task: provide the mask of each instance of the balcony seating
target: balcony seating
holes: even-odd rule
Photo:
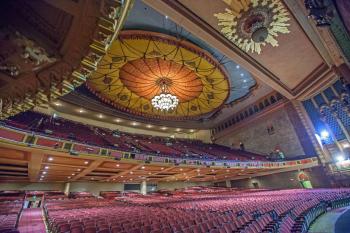
[[[48,134],[52,137],[56,137],[102,147],[106,147],[125,151],[136,152],[151,154],[162,156],[163,155],[173,157],[186,157],[198,159],[199,158],[243,161],[254,160],[263,161],[267,159],[264,156],[239,150],[232,149],[221,145],[204,143],[198,140],[175,139],[162,137],[156,137],[148,135],[138,135],[121,132],[116,135],[109,129],[94,127],[90,125],[86,125],[81,123],[50,116],[36,112],[28,111],[12,117],[4,122],[8,125],[12,127],[42,134]]]
[[[116,232],[125,233],[160,233],[164,232],[189,233],[268,233],[304,233],[315,218],[326,211],[326,207],[346,205],[350,205],[350,189],[335,190],[331,189],[309,190],[284,190],[274,191],[260,190],[256,191],[246,190],[203,188],[197,187],[192,189],[193,193],[186,190],[175,190],[172,195],[164,196],[160,193],[155,195],[125,197],[124,202],[93,199],[89,201],[79,200],[49,201],[45,207],[49,230],[59,233],[69,232],[81,233],[85,232],[112,233]]]

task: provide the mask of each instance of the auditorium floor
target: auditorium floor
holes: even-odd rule
[[[42,214],[42,209],[40,208],[30,208],[28,209],[24,209],[21,216],[20,221],[19,219],[18,230],[22,233],[46,233],[46,230],[43,217]]]
[[[349,233],[350,231],[350,226],[349,222],[350,216],[350,207],[344,207],[346,208],[341,208],[332,210],[323,215],[317,219],[311,227],[309,231],[309,233]]]

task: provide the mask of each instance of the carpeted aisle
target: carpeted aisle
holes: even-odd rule
[[[40,208],[31,208],[27,209],[24,209],[21,216],[20,221],[19,219],[18,230],[22,233],[46,233],[46,230],[42,214],[42,209]]]
[[[349,209],[337,219],[335,226],[335,233],[349,233],[350,231],[350,209]]]

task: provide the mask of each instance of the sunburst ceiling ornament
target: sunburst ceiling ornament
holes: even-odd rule
[[[280,0],[222,0],[230,7],[225,9],[224,13],[213,14],[218,20],[221,27],[221,32],[238,47],[247,52],[255,52],[259,54],[261,53],[261,47],[269,44],[274,47],[278,46],[278,42],[276,38],[279,33],[285,34],[290,32],[288,29],[289,23],[286,22],[290,21],[288,11]]]
[[[120,33],[118,40],[114,41],[108,53],[102,59],[95,73],[87,80],[87,87],[103,101],[123,111],[133,115],[151,118],[171,120],[198,119],[202,116],[210,113],[224,105],[229,96],[230,85],[226,71],[222,68],[221,64],[206,51],[187,41],[159,33],[136,31],[124,31]]]

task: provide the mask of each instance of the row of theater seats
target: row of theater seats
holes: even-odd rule
[[[23,206],[24,202],[25,194],[24,192],[12,191],[1,191],[0,194],[0,232],[13,233],[19,233],[17,229],[16,228],[18,224],[18,222]]]
[[[147,135],[140,135],[118,132],[117,133],[105,128],[99,128],[60,118],[56,118],[36,112],[28,111],[12,117],[4,122],[10,126],[24,130],[28,130],[48,134],[52,136],[67,139],[71,139],[92,145],[104,147],[109,147],[126,151],[139,152],[176,157],[182,157],[187,156],[191,158],[221,159],[238,160],[242,161],[251,160],[266,160],[265,156],[260,155],[215,144],[207,144],[197,140],[190,140],[176,139],[161,137],[154,137]]]
[[[312,222],[329,207],[338,207],[350,204],[350,189],[316,189],[314,190],[287,190],[271,191],[261,190],[253,192],[246,190],[236,190],[201,192],[195,192],[191,194],[184,194],[179,200],[179,193],[167,196],[161,195],[135,196],[124,201],[96,200],[68,200],[49,202],[44,207],[49,228],[52,232],[59,233],[169,233],[173,232],[180,233],[259,233],[263,232],[282,233],[305,233]]]

